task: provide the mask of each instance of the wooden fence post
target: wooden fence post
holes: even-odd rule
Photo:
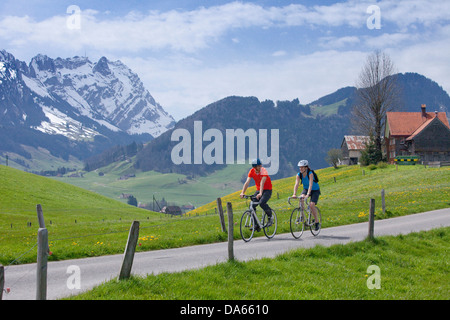
[[[5,280],[4,275],[4,266],[2,265],[0,265],[0,300],[2,300],[3,293],[4,289],[4,284]]]
[[[226,229],[224,216],[222,204],[221,198],[217,198],[217,208],[219,213],[221,224],[222,232],[226,232]]]
[[[234,228],[233,215],[232,206],[231,202],[228,202],[227,205],[228,225],[228,257],[229,261],[233,261],[234,259],[234,247],[233,249],[234,241]]]
[[[119,276],[119,280],[126,279],[130,277],[134,256],[137,243],[139,236],[139,225],[140,225],[139,221],[133,221],[130,229],[127,243],[124,254],[122,265]]]
[[[36,208],[37,212],[37,215],[39,224],[39,228],[45,228],[45,222],[43,214],[42,207],[40,204],[37,204]]]
[[[37,260],[37,271],[36,294],[36,300],[46,300],[47,294],[47,271],[48,249],[48,232],[46,228],[38,228],[38,237]]]
[[[385,191],[383,188],[381,191],[381,197],[382,207],[382,211],[383,215],[384,215],[386,211],[385,198]]]
[[[374,222],[375,204],[375,199],[370,199],[370,205],[369,220],[369,224],[368,235],[369,239],[373,239],[374,237]]]

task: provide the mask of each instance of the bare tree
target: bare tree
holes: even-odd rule
[[[393,111],[398,105],[399,90],[395,74],[393,63],[388,54],[378,51],[376,51],[369,55],[365,64],[362,69],[357,82],[357,98],[352,113],[352,120],[353,128],[360,134],[371,136],[374,140],[376,149],[381,153],[381,149],[382,143],[381,138],[387,111]]]
[[[338,168],[339,161],[342,157],[342,150],[340,149],[330,149],[327,153],[326,161],[336,169]]]

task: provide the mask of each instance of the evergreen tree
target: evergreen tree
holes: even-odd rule
[[[128,198],[127,204],[132,205],[137,207],[138,203],[137,204],[137,200],[134,196],[130,195]]]
[[[361,156],[360,160],[362,165],[366,166],[372,164],[379,164],[377,163],[383,160],[382,152],[376,147],[376,144],[373,138],[371,136],[369,143],[367,144],[365,149],[361,152]]]

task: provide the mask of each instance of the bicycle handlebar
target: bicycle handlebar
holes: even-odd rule
[[[288,197],[288,201],[289,205],[292,205],[290,201],[292,199],[300,199],[302,198],[297,196],[295,197]],[[306,202],[308,198],[309,197],[306,197],[302,199],[305,199]]]
[[[259,200],[255,197],[257,196],[251,195],[245,195],[244,193],[243,198],[245,199],[249,199],[254,202],[258,202]]]

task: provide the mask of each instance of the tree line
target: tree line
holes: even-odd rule
[[[115,162],[119,161],[123,161],[130,158],[134,156],[143,148],[143,144],[141,143],[132,142],[131,144],[123,146],[122,145],[118,145],[106,150],[99,154],[89,158],[84,161],[84,170],[89,172],[108,165]]]

